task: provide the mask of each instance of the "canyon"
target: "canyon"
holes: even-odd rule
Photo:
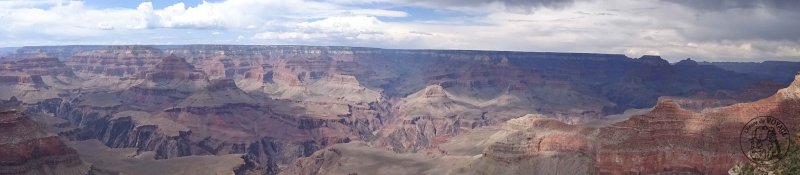
[[[731,168],[738,163],[750,163],[740,149],[740,132],[747,122],[760,116],[772,116],[787,126],[789,133],[797,133],[797,128],[791,127],[800,124],[800,118],[796,117],[800,109],[800,75],[797,75],[791,85],[764,99],[721,107],[708,108],[699,112],[685,109],[678,103],[670,99],[662,99],[653,108],[630,112],[619,117],[625,118],[615,123],[596,123],[569,124],[538,114],[529,114],[507,121],[500,126],[477,129],[449,139],[434,149],[430,149],[421,153],[401,155],[363,143],[352,143],[337,145],[317,152],[309,157],[299,159],[285,174],[531,174],[619,174],[726,174],[734,172]],[[792,134],[792,140],[797,136]]]
[[[738,148],[740,128],[751,119],[760,116],[772,116],[793,127],[800,124],[796,115],[800,112],[800,77],[795,76],[800,67],[770,62],[745,64],[696,62],[690,59],[671,64],[657,55],[635,58],[614,54],[446,50],[409,50],[322,46],[190,45],[114,45],[110,46],[38,46],[22,47],[0,58],[0,98],[16,108],[2,112],[0,155],[5,159],[0,164],[0,174],[35,174],[29,171],[41,171],[45,174],[206,174],[523,174],[529,172],[544,174],[724,174],[737,163],[747,161]],[[179,165],[191,165],[198,169],[181,169]],[[34,150],[24,154],[17,154],[18,149]]]

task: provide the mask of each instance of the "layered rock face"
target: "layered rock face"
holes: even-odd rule
[[[173,157],[190,155],[188,151],[183,148],[176,146],[188,136],[190,130],[184,126],[170,120],[153,117],[149,113],[141,111],[123,111],[108,117],[101,118],[90,123],[83,129],[74,133],[69,133],[74,139],[81,140],[92,138],[98,139],[107,146],[113,148],[127,148],[131,147],[136,148],[140,151],[153,151],[159,148],[164,150],[157,151],[157,158],[166,158],[168,155]]]
[[[48,132],[43,125],[34,122],[22,113],[19,107],[20,102],[13,99],[10,101],[4,101],[0,102],[0,174],[74,174],[78,175],[87,174],[89,170],[89,166],[84,164],[77,155],[76,151],[63,143],[57,135]]]
[[[106,47],[78,52],[68,58],[66,63],[72,67],[75,72],[93,75],[99,75],[121,77],[132,77],[143,71],[150,69],[156,64],[165,56],[161,50],[147,46],[106,46]]]
[[[376,92],[380,92],[391,98],[400,98],[414,93],[429,85],[438,84],[452,92],[484,100],[492,99],[504,93],[524,96],[537,106],[542,106],[541,113],[559,115],[591,114],[595,116],[619,112],[630,107],[641,108],[653,106],[659,96],[691,96],[698,92],[716,94],[718,90],[731,90],[738,93],[744,85],[753,84],[756,79],[700,65],[688,64],[670,65],[658,57],[631,59],[621,55],[507,52],[390,50],[366,48],[298,46],[250,46],[190,45],[186,46],[121,46],[49,47],[41,53],[63,55],[73,53],[67,59],[67,65],[73,67],[78,74],[99,75],[118,77],[133,77],[153,67],[168,53],[174,54],[206,72],[210,79],[234,79],[247,91],[258,90],[266,93],[277,99],[305,99],[309,96],[321,97],[324,92],[341,90],[341,88],[309,90],[306,86],[345,80],[334,77],[350,76],[359,82],[347,96],[364,96],[372,102]],[[587,100],[584,111],[565,112],[556,107]],[[678,88],[664,87],[657,83],[647,84],[651,81],[675,80]],[[698,74],[696,70],[703,70],[710,73]],[[318,83],[317,80],[335,80]],[[629,97],[625,94],[639,94]],[[32,48],[23,51],[36,50]]]
[[[148,111],[163,109],[169,106],[174,105],[181,100],[186,98],[196,91],[201,90],[209,86],[210,82],[207,76],[201,71],[197,70],[190,64],[186,62],[183,58],[179,58],[173,55],[164,58],[151,69],[138,73],[137,77],[144,81],[124,91],[120,96],[124,99],[124,103],[140,106]]]
[[[27,103],[36,103],[47,99],[58,98],[59,94],[64,94],[73,89],[80,87],[77,78],[69,67],[56,58],[43,55],[37,55],[28,57],[20,57],[15,61],[6,61],[0,64],[0,93],[0,98],[4,99],[8,99],[13,96],[18,98]]]
[[[800,123],[800,119],[796,115],[799,111],[800,74],[789,87],[768,98],[753,102],[711,109],[699,113],[684,109],[677,103],[670,100],[663,100],[650,111],[644,114],[634,116],[627,120],[600,128],[591,128],[569,125],[547,119],[537,119],[522,123],[528,132],[520,134],[510,134],[484,151],[483,157],[474,163],[480,165],[490,161],[495,166],[502,162],[518,162],[525,159],[539,159],[557,154],[577,153],[581,155],[577,162],[584,162],[571,167],[583,167],[587,170],[579,174],[718,174],[726,174],[730,168],[738,162],[748,161],[740,149],[740,132],[747,122],[754,118],[762,116],[772,116],[783,122],[787,126],[794,126]],[[478,167],[474,171],[480,174],[493,174],[491,170]],[[556,156],[545,160],[565,163],[562,156]],[[520,122],[509,121],[509,126]],[[570,131],[565,135],[560,133],[564,130]],[[528,165],[542,165],[539,163],[532,163]]]
[[[432,85],[421,91],[411,95],[397,107],[398,117],[393,119],[392,124],[382,128],[379,134],[380,138],[378,142],[398,152],[416,151],[434,145],[437,139],[441,140],[446,137],[458,134],[462,123],[469,125],[470,119],[462,115],[478,115],[482,112],[474,105],[454,100],[449,97],[447,92],[440,86],[436,85]]]
[[[365,119],[348,118],[338,119],[295,118],[285,114],[271,113],[269,108],[259,107],[246,104],[227,104],[222,106],[195,105],[172,108],[153,114],[140,111],[125,111],[90,123],[80,131],[71,135],[77,140],[92,139],[101,140],[106,146],[117,148],[136,148],[140,151],[156,151],[156,159],[166,159],[194,155],[211,155],[244,154],[247,161],[252,161],[253,165],[242,170],[244,172],[258,172],[272,174],[279,172],[278,164],[287,164],[296,158],[306,156],[321,148],[338,143],[345,143],[351,140],[370,137],[375,124]]]
[[[17,65],[17,62],[5,62],[1,64],[0,70],[3,74],[2,79],[2,83],[5,85],[29,84],[36,86],[45,86],[41,79],[41,77],[28,74],[22,70],[21,66]]]
[[[506,121],[499,129],[487,133],[466,133],[445,141],[440,148],[430,149],[425,154],[415,153],[389,155],[365,146],[346,144],[319,151],[310,157],[300,159],[287,169],[287,173],[304,174],[368,173],[377,171],[369,167],[382,167],[396,174],[604,174],[728,174],[730,168],[740,162],[750,161],[740,149],[741,131],[750,120],[762,116],[771,116],[785,124],[789,133],[796,133],[796,128],[790,127],[800,124],[800,119],[796,115],[800,110],[800,75],[796,75],[794,82],[772,96],[758,101],[708,109],[699,112],[683,109],[679,103],[668,98],[662,99],[656,106],[642,113],[634,113],[627,119],[614,123],[588,126],[567,124],[542,115],[532,114]],[[475,147],[483,150],[476,155],[466,148]],[[379,162],[359,161],[363,159],[371,160],[379,157]],[[416,164],[402,164],[405,160]]]
[[[698,93],[716,94],[720,91],[742,92],[746,85],[757,83],[758,79],[707,66],[691,64],[670,65],[658,56],[649,56],[638,59],[631,59],[621,55],[507,52],[386,50],[366,48],[297,46],[249,46],[194,45],[190,46],[164,48],[166,52],[175,53],[182,57],[193,58],[191,62],[204,65],[203,70],[215,77],[237,78],[237,84],[247,91],[258,91],[266,93],[275,99],[305,100],[319,98],[338,89],[308,89],[311,84],[324,84],[327,77],[352,75],[366,91],[362,94],[358,91],[350,92],[345,96],[365,96],[372,99],[376,90],[390,98],[401,98],[419,91],[429,85],[438,84],[452,92],[485,101],[507,94],[524,97],[518,104],[522,106],[537,105],[536,112],[556,116],[569,116],[582,115],[594,117],[621,112],[629,108],[644,108],[653,106],[660,96],[691,96]],[[665,80],[674,81],[674,87],[648,82]],[[566,109],[565,105],[581,105],[577,108]],[[755,100],[759,98],[735,99],[741,101]],[[765,95],[775,92],[771,88]]]
[[[15,67],[29,74],[35,75],[48,76],[74,76],[72,70],[68,67],[61,61],[54,57],[32,57],[24,59],[13,62],[16,64]]]
[[[586,136],[594,133],[591,128],[571,126],[555,120],[545,118],[540,115],[527,115],[520,118],[509,120],[501,130],[489,137],[488,141],[492,143],[485,148],[481,157],[471,162],[466,174],[525,174],[531,172],[546,174],[597,174],[596,164],[592,153],[598,149],[591,139]]]
[[[360,103],[350,105],[346,103],[329,104],[322,102],[311,102],[312,105],[326,105],[344,108],[336,111],[318,110],[328,115],[303,115],[304,113],[314,114],[311,109],[286,107],[295,104],[306,105],[300,102],[282,101],[259,98],[239,89],[233,79],[220,79],[210,80],[206,74],[179,57],[172,55],[164,58],[150,70],[144,71],[137,75],[144,81],[118,94],[104,94],[113,98],[119,99],[116,105],[103,108],[91,108],[91,104],[80,107],[92,111],[97,118],[92,121],[82,123],[86,126],[68,135],[77,140],[99,139],[107,146],[114,148],[136,148],[140,151],[156,151],[156,159],[166,159],[194,155],[246,154],[243,158],[253,163],[252,167],[241,169],[242,172],[259,172],[271,174],[279,172],[278,164],[287,164],[297,157],[307,156],[319,149],[329,145],[374,137],[372,133],[380,124],[377,103]],[[330,77],[329,79],[339,81],[356,81],[351,77]],[[78,99],[91,100],[92,96],[85,96]]]
[[[221,74],[220,65],[225,68],[225,77],[245,76],[250,78],[261,77],[253,80],[267,83],[262,86],[255,83],[236,82],[249,91],[260,87],[275,98],[299,99],[312,92],[298,88],[288,88],[311,84],[329,75],[353,75],[363,86],[373,90],[380,90],[389,97],[403,97],[416,92],[429,85],[438,84],[452,91],[483,99],[490,99],[507,90],[541,100],[542,105],[556,106],[582,100],[591,101],[592,108],[607,108],[603,110],[593,109],[589,111],[600,114],[617,112],[632,107],[643,108],[653,106],[659,96],[689,96],[702,91],[713,94],[718,90],[739,90],[739,85],[753,83],[755,79],[711,67],[690,64],[670,65],[658,56],[650,56],[639,59],[632,59],[619,55],[503,52],[386,50],[365,48],[296,46],[220,46],[200,45],[175,48],[165,48],[168,52],[195,58],[193,62],[220,62],[211,64],[216,74]],[[665,80],[676,80],[677,86],[690,88],[674,88],[644,83],[650,80]],[[644,97],[624,96],[633,92],[629,89],[643,89]],[[701,84],[698,80],[709,79],[720,82]],[[542,112],[556,114],[565,111],[559,109]],[[560,94],[559,98],[548,98],[547,94]],[[576,99],[563,99],[570,93]],[[699,74],[698,69],[711,73]],[[600,96],[592,95],[580,97],[587,94],[603,94]],[[658,70],[650,74],[644,71]],[[722,74],[730,79],[721,79]],[[604,99],[614,103],[609,105]],[[569,116],[575,113],[564,113]]]

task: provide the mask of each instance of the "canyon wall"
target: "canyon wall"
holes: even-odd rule
[[[612,54],[480,51],[402,50],[350,47],[194,45],[168,46],[104,46],[23,47],[3,61],[0,67],[0,98],[20,98],[26,112],[47,114],[67,121],[56,126],[62,136],[74,140],[98,140],[109,148],[132,148],[141,154],[153,151],[157,160],[200,155],[241,155],[245,163],[235,171],[242,174],[253,173],[277,174],[298,159],[341,143],[364,142],[399,153],[420,153],[438,149],[449,140],[479,128],[501,125],[526,114],[540,114],[566,130],[561,134],[536,139],[545,140],[534,149],[530,143],[523,148],[510,143],[490,147],[476,167],[519,159],[515,154],[542,151],[552,153],[584,168],[569,172],[619,172],[613,169],[591,168],[620,166],[604,160],[595,160],[596,155],[626,157],[615,145],[639,144],[647,139],[601,144],[595,140],[609,133],[617,133],[632,137],[640,135],[610,129],[570,128],[566,126],[597,120],[632,109],[653,107],[677,115],[675,120],[688,120],[704,109],[766,98],[788,83],[746,73],[739,73],[687,60],[672,65],[657,56],[634,58]],[[659,102],[659,98],[676,100],[678,107]],[[703,172],[719,172],[714,168],[697,170]],[[546,161],[532,158],[528,163]],[[657,170],[638,170],[647,174]],[[729,163],[720,158],[721,165]],[[571,140],[562,144],[558,140]],[[580,150],[567,153],[563,150]]]
[[[21,103],[14,98],[9,101],[0,101],[0,174],[68,174],[81,175],[86,174],[90,171],[90,166],[82,161],[75,150],[67,145],[54,133],[48,131],[45,125],[35,122],[27,115],[23,112],[20,106]]]

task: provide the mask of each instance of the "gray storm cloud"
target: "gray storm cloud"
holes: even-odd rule
[[[695,40],[706,41],[737,40],[762,40],[785,41],[796,42],[800,41],[800,19],[800,1],[794,0],[706,0],[702,1],[684,0],[663,0],[668,4],[676,4],[680,6],[688,8],[690,14],[672,14],[661,16],[663,19],[678,18],[688,24],[690,24],[678,31],[688,38]]]
[[[466,6],[477,5],[483,5],[491,3],[502,3],[506,5],[513,6],[539,6],[556,7],[568,5],[574,3],[574,0],[410,0],[412,1],[437,3],[445,5],[462,5]]]
[[[800,9],[800,1],[794,0],[663,0],[664,2],[668,2],[678,4],[699,10],[718,10],[741,9],[764,8],[778,9],[789,10],[795,10]]]
[[[551,8],[555,9],[564,8],[574,4],[575,2],[581,0],[405,0],[406,2],[415,3],[419,3],[435,7],[441,7],[445,6],[452,7],[477,7],[484,6],[490,4],[499,4],[504,6],[508,9],[517,12],[531,12],[532,9],[542,7],[547,8]]]

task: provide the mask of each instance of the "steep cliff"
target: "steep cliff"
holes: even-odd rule
[[[21,102],[12,99],[11,101],[4,101],[0,102],[0,174],[73,174],[77,175],[87,174],[90,168],[78,156],[75,150],[64,144],[57,135],[48,132],[44,125],[35,122],[31,120],[21,111],[20,106]]]
[[[159,62],[164,55],[161,50],[147,46],[131,45],[133,46],[108,46],[95,49],[79,51],[67,59],[66,63],[73,68],[75,72],[92,75],[98,75],[120,77],[131,77],[136,75],[141,72],[149,69]]]
[[[68,93],[72,90],[76,89],[80,87],[80,81],[73,73],[70,68],[56,58],[39,55],[27,57],[15,57],[20,59],[13,61],[7,61],[0,64],[0,94],[0,99],[8,99],[13,96],[18,98],[26,103],[35,103],[50,99],[57,98]]]
[[[374,146],[345,144],[317,152],[310,157],[298,159],[287,171],[299,174],[360,173],[377,172],[372,167],[384,167],[389,172],[397,174],[529,174],[534,172],[544,174],[728,174],[730,168],[740,162],[750,161],[740,148],[741,132],[752,119],[763,116],[770,116],[787,126],[786,134],[796,132],[791,126],[796,126],[800,121],[795,115],[800,111],[800,75],[796,75],[794,82],[770,97],[756,101],[703,110],[699,112],[683,109],[679,103],[666,98],[647,111],[633,113],[629,118],[615,123],[590,126],[568,124],[540,115],[528,115],[506,121],[498,129],[475,130],[447,139],[438,147],[415,153],[389,154],[375,150]],[[397,163],[397,159],[416,163],[412,164]],[[475,152],[473,148],[483,149]],[[378,161],[361,161],[363,159]]]
[[[800,110],[797,95],[800,79],[800,74],[790,86],[781,90],[772,96],[758,101],[705,110],[699,113],[683,109],[676,103],[670,100],[663,100],[649,112],[609,126],[593,129],[561,124],[553,126],[531,124],[527,126],[540,131],[533,133],[546,135],[553,138],[557,146],[556,153],[579,153],[590,160],[585,165],[595,166],[585,173],[618,174],[632,173],[655,174],[663,173],[700,174],[725,174],[736,162],[747,161],[739,146],[740,133],[747,122],[754,118],[762,116],[771,116],[781,121],[788,126],[797,125],[800,121],[795,115]],[[529,143],[534,143],[535,148],[550,147],[544,140],[536,142],[525,142],[521,144],[502,144],[506,153],[498,154],[493,147],[487,148],[482,159],[491,159],[496,155],[511,155],[518,156],[531,154]],[[560,137],[552,131],[563,130],[558,128],[580,129],[578,136]],[[515,142],[525,139],[505,138]],[[476,168],[475,172],[481,172],[486,169]],[[551,161],[560,161],[560,159],[551,159]]]

